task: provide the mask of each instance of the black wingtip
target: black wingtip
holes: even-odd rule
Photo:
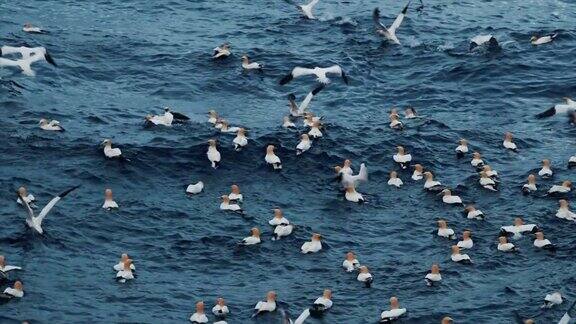
[[[289,74],[287,75],[280,80],[279,83],[280,85],[284,85],[291,81],[293,79],[293,75],[291,74]]]
[[[555,107],[551,107],[545,111],[536,115],[536,118],[541,119],[547,117],[549,117],[555,115]]]
[[[325,88],[325,86],[326,85],[322,84],[320,85],[314,89],[313,89],[312,93],[313,95],[317,95],[321,90]]]
[[[345,84],[348,85],[349,85],[349,80],[347,76],[343,70],[342,72],[342,78]]]
[[[48,63],[54,66],[57,66],[56,62],[53,59],[50,55],[46,52],[44,55],[45,58]]]
[[[296,98],[294,94],[292,93],[291,92],[288,96],[288,100],[292,101],[296,100]]]
[[[62,198],[69,194],[71,192],[80,187],[80,185],[76,185],[78,186],[75,186],[63,192],[58,195],[61,199]]]
[[[406,15],[408,8],[410,4],[410,3],[409,1],[407,5],[406,5],[402,11],[402,14]]]

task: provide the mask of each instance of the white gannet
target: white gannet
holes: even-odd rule
[[[517,152],[517,146],[513,141],[513,135],[511,132],[507,132],[506,131],[505,136],[503,143],[504,148]]]
[[[428,286],[432,286],[436,283],[440,282],[442,279],[440,272],[440,270],[438,264],[432,264],[430,273],[426,274],[425,279],[425,281]]]
[[[23,27],[23,29],[22,30],[27,33],[36,34],[40,34],[44,33],[44,30],[42,28],[33,26],[31,23],[26,23]]]
[[[487,172],[483,171],[479,173],[481,174],[480,175],[479,184],[484,188],[493,191],[498,191],[497,187],[497,183],[491,178],[488,176]]]
[[[569,220],[574,221],[576,220],[576,214],[569,210],[569,204],[567,200],[563,199],[562,199],[560,200],[559,201],[559,208],[556,214],[556,217]]]
[[[373,277],[366,266],[361,266],[357,269],[359,269],[359,273],[357,277],[357,280],[364,283],[367,288],[370,288],[373,281]]]
[[[260,301],[255,305],[254,309],[254,313],[252,317],[259,315],[260,313],[267,312],[272,312],[276,310],[276,300],[277,296],[275,292],[273,291],[269,291],[266,296],[266,300],[264,301]]]
[[[498,42],[494,36],[490,34],[486,35],[478,35],[474,37],[470,40],[470,43],[469,50],[472,51],[477,48],[481,46],[487,46],[488,49],[498,48],[499,46]]]
[[[552,42],[558,35],[557,33],[553,33],[555,34],[550,34],[543,36],[533,35],[530,39],[531,44],[534,45],[540,45]]]
[[[487,176],[494,180],[497,180],[498,178],[498,172],[494,170],[488,165],[484,165],[482,168],[482,171],[485,172]]]
[[[313,126],[315,122],[320,122],[321,118],[319,117],[314,116],[314,114],[308,111],[304,113],[303,126],[307,127],[311,127]]]
[[[538,173],[539,176],[546,179],[546,178],[550,178],[553,174],[553,172],[551,169],[551,164],[550,160],[546,159],[545,159],[543,160],[542,161],[542,167],[540,171]]]
[[[540,119],[543,118],[553,116],[557,114],[562,114],[567,115],[572,112],[576,111],[576,101],[575,101],[570,98],[566,97],[563,98],[564,102],[564,103],[554,105],[554,106],[536,115],[536,117]]]
[[[576,155],[569,157],[568,166],[568,168],[571,169],[575,167],[576,167]]]
[[[312,12],[312,11],[314,7],[319,1],[320,0],[311,0],[308,4],[302,5],[297,5],[304,17],[308,19],[316,19]]]
[[[287,225],[291,223],[285,218],[281,209],[277,208],[276,208],[272,211],[274,211],[274,216],[268,223],[272,226],[283,225]]]
[[[294,94],[289,94],[288,96],[290,111],[290,115],[293,117],[302,117],[308,108],[313,97],[319,93],[325,86],[322,84],[313,89],[312,91],[308,93],[304,100],[302,101],[300,105],[296,105],[296,98]]]
[[[297,144],[296,149],[296,155],[300,155],[305,152],[309,150],[311,147],[311,141],[308,135],[309,134],[303,134],[302,133],[300,142]]]
[[[484,162],[481,157],[481,154],[478,152],[473,152],[473,158],[470,163],[474,167],[478,170],[483,168],[484,164]]]
[[[389,123],[390,128],[397,130],[402,130],[403,128],[403,124],[400,120],[398,115],[391,115],[390,118],[390,125]]]
[[[322,126],[320,122],[321,121],[314,121],[312,124],[310,131],[309,130],[308,135],[314,139],[316,139],[322,137],[323,135],[320,129]]]
[[[467,254],[462,254],[460,253],[460,249],[457,245],[453,245],[451,248],[451,259],[452,261],[457,263],[468,264],[472,263],[471,259],[470,258]]]
[[[255,245],[261,243],[260,232],[259,228],[253,227],[250,232],[251,234],[250,236],[246,237],[242,240],[240,244],[245,245]]]
[[[554,185],[548,190],[548,194],[551,195],[560,195],[568,193],[571,191],[571,185],[572,185],[571,181],[563,181],[561,185]]]
[[[204,311],[205,307],[204,303],[203,301],[199,301],[198,303],[197,301],[195,308],[196,308],[195,312],[189,319],[191,323],[196,324],[201,324],[208,323],[208,319]]]
[[[402,169],[406,169],[409,165],[412,160],[412,158],[411,154],[405,152],[405,151],[404,147],[398,145],[397,149],[397,153],[393,155],[393,159]]]
[[[40,119],[39,123],[39,127],[43,130],[50,131],[57,131],[61,132],[65,131],[63,127],[61,126],[59,121],[55,120]]]
[[[532,174],[530,174],[527,179],[527,183],[522,186],[522,191],[524,195],[528,195],[529,194],[537,191],[536,182],[536,177]]]
[[[215,128],[219,130],[223,127],[222,121],[224,121],[224,119],[220,117],[218,117],[215,124],[214,123],[214,128]]]
[[[121,150],[118,148],[112,148],[112,141],[109,139],[105,139],[102,143],[103,147],[103,151],[106,158],[112,159],[113,158],[119,158],[123,155],[122,154]]]
[[[554,293],[546,294],[546,295],[544,299],[544,304],[540,307],[543,308],[550,308],[556,305],[559,305],[563,303],[563,299],[561,293],[559,292],[552,292]]]
[[[451,191],[448,189],[444,189],[442,192],[443,195],[442,200],[444,203],[449,204],[462,204],[462,201],[460,197],[458,196],[452,195]]]
[[[314,69],[309,68],[295,67],[291,72],[291,73],[282,78],[279,82],[281,85],[285,85],[294,79],[302,76],[313,75],[317,76],[317,81],[323,84],[327,84],[330,83],[330,79],[327,76],[327,74],[334,74],[341,77],[347,85],[349,81],[345,73],[342,68],[338,65],[334,65],[329,67],[324,68],[318,67],[312,68]]]
[[[125,283],[129,280],[131,280],[135,278],[135,277],[132,271],[131,264],[132,266],[132,259],[128,259],[124,261],[123,265],[124,265],[122,269],[116,273],[116,280],[121,283]]]
[[[428,191],[435,192],[441,191],[445,189],[445,185],[444,187],[439,181],[435,181],[431,172],[428,171],[423,173],[426,179],[425,183],[424,184],[424,189]]]
[[[266,151],[265,160],[267,164],[272,166],[274,170],[278,170],[282,169],[282,166],[280,158],[276,155],[274,151],[275,147],[274,145],[268,145],[266,149]]]
[[[464,212],[466,215],[467,219],[483,220],[485,219],[485,216],[482,211],[477,209],[472,205],[467,205]]]
[[[13,286],[13,288],[7,287],[3,292],[3,294],[9,298],[22,298],[24,295],[23,289],[23,285],[20,281],[16,281]]]
[[[500,236],[513,235],[514,238],[519,238],[523,235],[521,234],[527,232],[534,233],[540,231],[538,227],[534,224],[525,224],[521,217],[517,217],[514,221],[514,225],[506,226],[501,226]]]
[[[278,240],[282,238],[283,237],[289,236],[292,232],[294,228],[294,225],[290,224],[278,224],[274,229],[272,240]]]
[[[240,128],[237,130],[237,134],[236,136],[233,140],[234,146],[236,151],[241,151],[248,143],[248,139],[245,135],[245,130],[244,128]]]
[[[397,172],[396,171],[392,171],[390,174],[390,177],[387,183],[390,186],[394,186],[398,188],[400,188],[403,184],[402,180],[397,176]]]
[[[412,119],[417,118],[416,110],[413,107],[409,106],[405,109],[404,114],[406,119]]]
[[[351,167],[352,163],[351,160],[347,159],[346,160],[345,159],[342,167],[340,167],[339,173],[348,174],[352,175],[353,173],[353,171]]]
[[[225,300],[222,298],[217,298],[216,304],[215,305],[212,309],[212,313],[218,318],[222,318],[226,317],[229,313],[229,309],[226,304]]]
[[[458,158],[462,158],[463,157],[469,152],[468,143],[466,139],[460,139],[459,141],[459,145],[457,146],[455,150]]]
[[[105,189],[105,200],[102,206],[102,208],[109,210],[119,208],[118,204],[115,201],[113,197],[113,193],[111,189]]]
[[[317,298],[314,302],[311,307],[304,310],[300,315],[293,323],[296,324],[303,324],[307,318],[311,315],[318,318],[320,317],[328,310],[332,307],[333,303],[331,299],[332,295],[332,291],[329,289],[325,289],[322,296]]]
[[[222,59],[226,58],[231,55],[230,46],[228,43],[223,43],[223,44],[215,48],[214,49],[213,56],[211,56],[215,59]]]
[[[462,240],[458,241],[457,246],[461,249],[471,249],[473,246],[473,241],[471,238],[471,231],[465,230],[462,235]]]
[[[224,195],[220,197],[222,201],[220,205],[220,209],[223,210],[227,210],[236,212],[241,213],[243,213],[243,211],[241,207],[237,204],[236,203],[232,203],[227,195]]]
[[[234,184],[232,185],[231,186],[231,192],[228,196],[231,202],[242,203],[243,201],[243,196],[241,193],[239,186],[235,184]]]
[[[147,115],[145,118],[146,122],[150,125],[157,125],[168,126],[168,127],[172,126],[172,124],[174,120],[174,116],[168,107],[165,107],[165,113],[162,115]]]
[[[9,271],[17,270],[21,270],[22,269],[21,267],[8,265],[6,263],[5,257],[2,255],[0,255],[0,274],[1,275],[5,277]],[[1,278],[2,278],[1,276],[0,277]]]
[[[348,252],[345,259],[342,264],[342,266],[345,270],[347,272],[352,272],[355,270],[359,269],[360,265],[359,261],[357,259],[356,255],[352,252]]]
[[[283,118],[283,122],[282,127],[285,128],[294,128],[297,126],[291,121],[289,116],[284,116]]]
[[[215,125],[219,118],[218,113],[214,110],[210,110],[208,113],[208,123]]]
[[[388,28],[380,22],[380,12],[378,8],[375,8],[372,15],[373,21],[375,25],[377,33],[383,36],[388,40],[395,44],[401,44],[396,35],[397,28],[399,28],[406,14],[408,9],[409,3],[408,3],[401,12],[396,18],[390,27]]]
[[[346,188],[345,195],[345,199],[348,201],[356,203],[364,203],[364,199],[362,195],[356,191],[354,185],[348,185]]]
[[[71,192],[81,186],[75,186],[59,194],[48,202],[48,204],[41,210],[39,215],[36,217],[34,212],[30,206],[25,200],[21,198],[27,211],[27,215],[26,222],[29,227],[41,235],[43,233],[42,224],[43,220],[53,207],[63,198]]]
[[[301,247],[301,252],[305,254],[318,252],[322,249],[322,245],[321,241],[322,237],[321,235],[317,233],[313,233],[312,238],[311,236],[311,241],[303,243]]]
[[[228,122],[224,119],[221,119],[220,122],[221,127],[219,128],[220,132],[225,133],[237,133],[240,129],[240,127],[230,126]]]
[[[405,308],[400,308],[399,302],[397,298],[395,297],[391,297],[390,300],[390,310],[381,312],[381,318],[380,323],[389,323],[393,322],[400,317],[404,315],[407,311]]]
[[[53,66],[57,66],[55,62],[52,58],[48,53],[44,47],[29,48],[27,47],[20,47],[2,46],[0,49],[0,67],[5,66],[12,66],[17,67],[21,69],[23,74],[30,76],[34,76],[35,72],[31,69],[31,65],[36,62],[44,60]],[[17,59],[13,60],[2,57],[1,56],[12,54],[16,54],[17,53],[21,54],[22,58]]]
[[[437,233],[438,236],[452,240],[456,238],[454,230],[450,228],[448,228],[446,220],[442,220],[442,219],[437,221],[438,228]]]
[[[498,250],[504,252],[512,252],[517,251],[517,249],[514,244],[510,243],[507,241],[507,237],[503,236],[500,236],[498,240],[499,241],[497,247]]]
[[[412,180],[417,181],[422,180],[424,176],[423,174],[424,170],[424,168],[419,164],[415,164],[413,173],[411,177]]]
[[[127,260],[131,260],[128,255],[129,254],[123,253],[121,256],[121,258],[118,263],[113,266],[113,269],[116,271],[120,271],[124,269],[124,265]],[[130,268],[133,272],[134,271],[136,270],[135,266],[132,261],[131,263],[130,261]]]
[[[212,168],[217,169],[220,164],[221,159],[221,155],[217,148],[217,145],[216,140],[212,139],[211,138],[208,142],[209,146],[207,151],[207,155],[208,159],[211,163]]]
[[[28,193],[27,189],[26,188],[22,186],[23,187],[18,188],[18,194],[17,203],[21,205],[24,203],[22,203],[22,199],[21,196],[32,208],[36,208],[36,206],[34,204],[35,198],[32,194]]]
[[[350,186],[356,187],[360,182],[364,182],[368,181],[368,172],[367,168],[364,163],[361,164],[359,172],[357,175],[353,175],[352,170],[350,167],[351,162],[349,160],[345,160],[344,167],[336,166],[334,169],[337,175],[337,180],[339,180],[343,188]]]
[[[533,244],[535,247],[540,248],[547,250],[555,250],[556,247],[547,239],[545,239],[543,232],[540,231],[535,234],[536,237]]]
[[[242,68],[245,70],[261,70],[263,67],[263,65],[259,63],[255,62],[250,62],[248,55],[244,55],[241,57],[242,63]]]
[[[189,184],[186,189],[186,193],[189,194],[196,194],[201,193],[204,187],[204,183],[201,181],[199,181],[195,184]]]

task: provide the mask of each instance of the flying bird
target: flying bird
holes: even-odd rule
[[[383,36],[390,41],[396,44],[400,44],[400,43],[396,35],[396,31],[400,26],[407,12],[408,7],[410,3],[408,3],[397,17],[389,28],[388,28],[380,22],[380,12],[378,8],[375,8],[373,12],[373,20],[376,27],[377,33]]]
[[[280,80],[280,85],[284,85],[288,83],[294,79],[302,76],[313,75],[317,76],[317,81],[323,84],[327,84],[330,83],[330,79],[328,79],[327,74],[334,74],[341,77],[346,84],[350,83],[345,73],[339,65],[334,65],[326,68],[316,67],[312,69],[308,68],[296,67],[287,75]]]
[[[28,214],[26,220],[27,225],[41,235],[44,232],[41,226],[43,220],[53,207],[63,198],[71,192],[81,186],[75,186],[61,193],[55,197],[43,208],[37,217],[34,212],[26,200],[22,198],[19,192],[18,195],[23,203],[26,209]]]

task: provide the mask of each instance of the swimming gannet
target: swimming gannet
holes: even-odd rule
[[[347,272],[352,272],[355,270],[359,269],[360,265],[359,261],[357,259],[356,255],[352,252],[351,251],[346,254],[346,257],[342,264],[342,266],[346,271]]]
[[[373,277],[366,266],[360,266],[359,269],[359,273],[357,277],[357,280],[364,283],[365,285],[365,287],[370,288],[373,281]]]
[[[282,166],[280,158],[275,154],[274,149],[275,151],[275,146],[273,145],[268,145],[266,149],[266,151],[265,160],[267,164],[272,166],[274,170],[278,170],[282,169]]]
[[[504,252],[510,252],[517,251],[517,249],[514,244],[508,242],[506,236],[500,236],[498,240],[499,241],[497,247],[498,250]]]
[[[538,36],[537,34],[533,35],[530,39],[530,41],[532,45],[540,45],[552,42],[558,35],[557,33],[553,33],[555,34],[550,34],[543,36]]]
[[[405,148],[401,146],[397,146],[397,153],[393,155],[393,159],[402,169],[406,169],[409,165],[409,164],[412,160],[412,158],[411,154],[405,152]]]
[[[422,180],[424,176],[423,174],[424,170],[424,169],[421,164],[415,164],[413,173],[411,177],[412,180],[417,181]]]
[[[273,208],[274,216],[268,223],[272,226],[283,225],[287,225],[291,223],[285,218],[281,209],[277,208],[275,208],[274,210]]]
[[[105,189],[105,200],[102,206],[102,208],[107,209],[107,210],[119,208],[118,204],[114,201],[113,197],[113,193],[111,189]]]
[[[327,84],[330,83],[330,79],[328,79],[327,74],[334,74],[341,77],[347,85],[349,81],[345,73],[342,68],[338,65],[334,65],[327,68],[316,67],[312,69],[308,68],[296,67],[291,71],[291,73],[282,78],[279,82],[281,85],[285,85],[294,79],[302,76],[313,75],[317,76],[317,81],[323,84]]]
[[[241,151],[248,143],[248,139],[245,135],[245,130],[244,128],[240,128],[237,130],[237,134],[236,136],[233,140],[234,146],[236,151]]]
[[[120,271],[124,269],[124,265],[127,260],[131,260],[128,255],[129,254],[123,253],[118,263],[113,266],[113,269],[116,271]],[[131,263],[130,261],[130,268],[132,271],[136,271],[135,266],[132,261]]]
[[[63,127],[61,126],[59,121],[55,120],[40,119],[39,123],[39,127],[43,130],[52,131],[57,131],[61,132],[65,131]]]
[[[540,231],[535,234],[536,237],[533,244],[535,247],[540,248],[547,250],[555,250],[556,247],[547,239],[545,239],[543,232]]]
[[[309,150],[311,147],[311,141],[309,138],[308,134],[303,134],[302,133],[300,142],[297,144],[296,149],[296,155],[300,155],[305,152]]]
[[[417,118],[416,111],[412,106],[409,106],[405,109],[404,114],[406,119],[412,119]]]
[[[41,235],[43,233],[42,224],[43,220],[50,211],[56,204],[59,201],[71,192],[81,186],[75,186],[61,193],[49,201],[47,205],[41,210],[39,215],[36,217],[34,212],[28,203],[22,197],[21,198],[27,211],[27,215],[26,222],[29,227]]]
[[[216,140],[212,139],[211,138],[208,142],[209,146],[207,151],[207,155],[208,159],[211,163],[211,167],[215,169],[219,167],[221,159],[221,155],[217,148],[217,145]]]
[[[457,246],[462,249],[471,249],[473,246],[473,241],[471,238],[471,231],[467,230],[465,230],[462,235],[462,240],[458,241]]]
[[[229,313],[229,309],[226,304],[225,300],[222,298],[217,298],[215,306],[212,309],[212,313],[218,318],[222,318],[226,317]]]
[[[112,141],[109,139],[105,139],[102,143],[103,147],[103,151],[106,158],[112,159],[113,158],[119,158],[123,155],[122,154],[121,150],[118,148],[112,148]]]
[[[214,49],[213,56],[211,56],[215,59],[222,59],[226,58],[231,55],[230,46],[228,43],[223,43],[223,44],[215,48]]]
[[[569,220],[574,221],[576,220],[576,214],[569,210],[569,204],[567,200],[563,199],[562,199],[560,200],[559,201],[559,208],[556,214],[556,217]]]
[[[451,248],[452,253],[451,255],[451,259],[452,261],[457,263],[468,264],[472,263],[471,259],[470,258],[467,254],[462,254],[460,253],[460,249],[457,245],[453,245]]]
[[[402,180],[397,176],[397,172],[396,171],[392,171],[390,174],[390,177],[388,181],[388,185],[390,186],[394,186],[398,188],[400,188],[403,184]]]
[[[174,120],[174,116],[170,111],[168,107],[167,108],[166,106],[164,115],[147,115],[145,118],[146,122],[150,125],[155,125],[172,126],[172,124]]]
[[[308,135],[314,139],[316,139],[322,137],[323,135],[320,129],[322,126],[320,122],[321,121],[314,121],[312,124],[310,131],[309,130]]]
[[[228,196],[228,197],[231,202],[242,203],[243,201],[243,196],[238,185],[234,184],[232,185],[231,186],[231,192]]]
[[[199,181],[195,184],[191,184],[187,186],[186,191],[187,194],[196,194],[201,193],[204,187],[204,183],[201,181]]]
[[[444,190],[446,187],[442,185],[439,181],[435,181],[431,172],[428,171],[423,173],[426,179],[425,184],[424,182],[424,187],[427,191],[436,192]]]
[[[131,264],[132,266],[132,259],[128,259],[124,261],[123,265],[124,265],[122,269],[116,273],[116,280],[121,283],[125,283],[129,280],[131,280],[135,278],[134,273],[133,275]]]
[[[31,23],[26,23],[23,27],[23,29],[22,30],[27,33],[36,34],[40,34],[44,33],[44,30],[42,28],[33,26]]]
[[[406,15],[408,9],[409,3],[408,3],[401,12],[396,18],[390,27],[388,28],[380,22],[380,13],[379,8],[375,8],[372,15],[373,21],[375,25],[377,33],[383,36],[388,40],[395,44],[400,44],[400,43],[396,35],[396,31],[400,26],[403,20]]]
[[[198,301],[200,302],[197,302],[195,307],[196,307],[195,313],[189,318],[190,322],[194,324],[201,324],[208,323],[208,319],[204,311],[205,307],[204,302],[202,301]]]
[[[473,152],[473,158],[471,161],[471,165],[477,169],[478,170],[482,169],[484,165],[484,161],[482,160],[481,155],[479,152]]]
[[[222,201],[220,205],[220,210],[227,210],[236,212],[241,213],[243,213],[243,211],[241,207],[237,204],[230,201],[229,197],[226,195],[224,195],[220,197]]]
[[[16,281],[13,286],[13,288],[7,287],[3,292],[3,294],[9,298],[22,298],[24,295],[23,289],[23,285],[20,281]]]
[[[241,242],[242,245],[253,245],[261,243],[260,232],[259,228],[253,227],[250,232],[252,234],[249,236],[244,238]]]
[[[7,273],[14,270],[21,270],[22,268],[18,266],[14,266],[8,265],[6,263],[5,257],[2,255],[0,255],[0,278],[1,280],[3,276],[7,276]]]
[[[546,159],[545,159],[543,160],[542,161],[542,167],[540,171],[538,173],[539,176],[543,178],[548,178],[552,176],[553,175],[553,171],[551,169],[551,164],[550,160]]]
[[[278,240],[282,238],[283,237],[289,236],[292,232],[294,228],[294,225],[290,224],[280,224],[276,226],[275,226],[273,234],[272,240]]]
[[[536,191],[537,191],[536,182],[536,177],[532,174],[530,174],[527,179],[527,183],[522,186],[522,191],[524,195],[527,195]]]
[[[491,178],[488,175],[486,171],[481,171],[480,174],[479,184],[484,188],[493,191],[498,191],[497,186],[497,182],[496,182]]]
[[[557,114],[562,114],[567,115],[572,112],[576,111],[576,101],[572,100],[571,98],[565,97],[563,98],[564,102],[564,103],[554,105],[554,106],[536,115],[537,118],[543,118],[553,116]]]
[[[255,305],[254,309],[254,313],[252,317],[259,315],[260,313],[267,312],[272,312],[276,310],[276,302],[277,294],[273,291],[269,291],[266,296],[266,300],[264,301],[260,301]]]
[[[517,146],[513,141],[513,135],[511,132],[507,132],[506,131],[505,136],[503,143],[504,148],[517,152]]]
[[[572,185],[571,181],[563,181],[561,185],[554,185],[548,190],[548,194],[551,195],[562,195],[570,192],[571,190],[571,185]]]
[[[390,128],[397,130],[402,130],[403,128],[403,124],[400,120],[398,115],[391,115],[390,118],[390,125],[389,123]]]
[[[255,62],[250,62],[248,55],[244,55],[241,57],[242,63],[242,68],[245,70],[261,70],[263,67],[263,65],[259,63]]]
[[[307,242],[304,243],[301,247],[301,252],[305,254],[310,253],[314,253],[318,252],[322,249],[322,245],[321,241],[322,237],[321,235],[317,233],[313,233],[312,238],[311,236],[311,241]]]
[[[227,120],[223,119],[220,119],[220,123],[221,127],[219,129],[221,133],[236,133],[242,128],[234,126],[230,126],[230,125]]]
[[[448,229],[447,223],[445,220],[441,219],[437,221],[438,228],[437,233],[438,236],[452,240],[455,239],[455,233],[453,229],[449,228]]]
[[[400,317],[404,315],[407,311],[405,308],[400,308],[399,302],[397,298],[395,297],[391,297],[390,300],[390,310],[381,312],[381,319],[379,323],[391,323],[393,322]]]
[[[351,202],[359,203],[363,203],[364,201],[362,194],[358,193],[355,189],[354,185],[348,185],[346,188],[345,195],[345,199]]]
[[[485,216],[482,211],[477,209],[472,205],[469,205],[465,207],[465,209],[464,213],[465,213],[467,218],[469,219],[484,220]]]
[[[455,150],[458,158],[462,158],[463,157],[469,152],[468,143],[466,139],[460,139],[459,141],[459,145],[457,146]]]
[[[440,282],[442,279],[440,272],[440,270],[438,264],[433,264],[431,268],[431,269],[430,273],[426,274],[425,279],[425,281],[428,286],[432,286],[436,283]]]
[[[554,293],[546,294],[546,295],[544,299],[544,305],[541,306],[541,308],[550,308],[556,305],[559,305],[563,303],[563,299],[561,293],[559,292],[552,292]]]

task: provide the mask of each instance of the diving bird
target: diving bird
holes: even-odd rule
[[[71,192],[81,186],[75,186],[61,193],[55,197],[43,208],[37,217],[34,212],[26,200],[21,197],[19,193],[17,193],[19,197],[23,202],[28,214],[26,220],[27,225],[32,229],[41,235],[43,233],[42,224],[43,220],[54,206],[63,198]]]
[[[318,94],[325,86],[322,84],[313,89],[312,91],[308,93],[304,100],[302,101],[300,105],[296,105],[296,98],[294,94],[289,94],[288,96],[290,111],[290,115],[293,117],[299,117],[303,116],[307,108],[309,107],[310,103],[314,96]]]
[[[489,49],[494,49],[499,47],[498,41],[496,39],[493,35],[489,34],[487,35],[480,35],[473,37],[470,41],[470,45],[469,50],[471,51],[482,46],[486,46]]]
[[[54,66],[57,66],[55,62],[44,47],[29,48],[27,47],[20,47],[2,46],[0,49],[0,67],[5,66],[12,66],[17,67],[21,69],[23,74],[30,76],[34,76],[35,72],[31,69],[31,65],[36,62],[43,60]],[[13,60],[2,57],[5,55],[12,54],[16,53],[21,54],[22,58]]]
[[[542,118],[549,117],[553,116],[557,114],[563,114],[567,115],[569,113],[576,111],[576,101],[575,101],[568,97],[563,97],[564,103],[557,104],[550,108],[536,115],[536,118],[540,119]]]
[[[284,85],[288,83],[294,79],[302,76],[313,75],[317,76],[317,81],[323,84],[327,84],[330,83],[330,79],[327,76],[327,74],[333,74],[342,77],[343,81],[348,85],[349,81],[345,73],[342,68],[338,65],[334,65],[329,67],[324,68],[318,67],[312,68],[295,67],[291,72],[291,73],[282,78],[279,82],[280,85]]]
[[[383,36],[388,40],[396,44],[400,44],[400,43],[396,35],[396,31],[400,26],[406,14],[408,9],[409,3],[408,3],[401,12],[396,18],[390,27],[388,28],[380,22],[380,10],[377,8],[374,9],[372,17],[375,25],[377,33]]]
[[[312,12],[312,11],[314,7],[319,1],[320,0],[311,0],[308,4],[302,5],[298,5],[298,7],[301,11],[305,18],[310,19],[316,19]]]
[[[540,45],[552,42],[558,35],[557,33],[553,33],[555,34],[550,34],[543,36],[533,35],[530,40],[531,44],[534,45]]]

